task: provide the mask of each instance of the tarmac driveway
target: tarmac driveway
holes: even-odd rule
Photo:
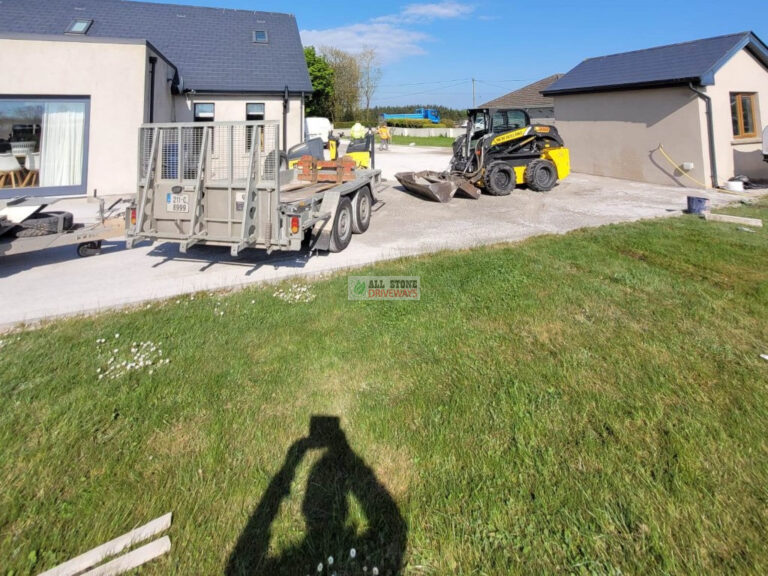
[[[107,309],[204,290],[216,290],[304,275],[316,275],[384,260],[434,251],[519,240],[539,234],[563,233],[580,228],[641,219],[679,215],[691,190],[575,174],[546,195],[518,189],[509,197],[482,196],[478,201],[458,198],[447,204],[438,204],[408,194],[391,181],[380,189],[371,226],[366,234],[353,237],[352,243],[343,253],[314,255],[284,253],[268,256],[255,251],[233,260],[227,248],[199,247],[182,256],[174,244],[159,244],[126,251],[121,240],[106,244],[103,255],[82,259],[76,257],[74,247],[57,248],[33,254],[0,257],[0,329],[53,317]],[[396,171],[418,169],[445,169],[448,159],[446,151],[398,149],[376,155],[378,164],[389,179]],[[715,207],[735,200],[730,194],[709,194]]]

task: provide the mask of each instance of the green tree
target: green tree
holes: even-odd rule
[[[308,68],[310,77],[314,92],[306,101],[306,112],[307,116],[331,117],[334,97],[334,72],[328,62],[322,55],[318,54],[313,46],[304,48],[304,53]]]
[[[356,56],[337,48],[322,46],[320,50],[322,55],[326,60],[334,73],[333,101],[332,106],[334,122],[355,120],[360,98],[360,70],[358,61]]]

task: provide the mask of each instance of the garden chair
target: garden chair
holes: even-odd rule
[[[12,154],[0,154],[0,188],[5,187],[7,183],[12,187],[15,188],[19,187],[22,183],[23,168],[19,163],[15,156]]]
[[[40,157],[40,152],[37,153],[32,153],[27,155],[25,165],[25,169],[27,170],[27,174],[21,187],[33,187],[39,185]]]

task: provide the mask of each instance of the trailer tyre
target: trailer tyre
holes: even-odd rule
[[[488,167],[484,178],[486,190],[493,196],[507,196],[514,190],[516,183],[516,175],[513,167],[506,163],[502,162],[494,162]]]
[[[361,234],[367,231],[370,225],[373,200],[370,189],[367,185],[359,190],[354,196],[352,203],[353,207],[353,212],[352,231],[356,234]]]
[[[349,245],[352,235],[353,213],[352,203],[347,196],[340,198],[335,218],[333,222],[333,228],[331,232],[330,244],[329,248],[330,252],[337,253],[343,251]]]
[[[78,256],[82,257],[86,257],[98,255],[101,253],[102,243],[101,241],[95,241],[93,242],[82,243],[78,245],[77,250]]]
[[[42,212],[31,216],[19,224],[16,229],[16,237],[22,238],[43,236],[57,233],[59,230],[59,219],[63,220],[62,225],[62,230],[66,231],[72,228],[73,224],[73,215],[68,212]]]
[[[539,192],[546,192],[551,190],[556,183],[558,178],[556,166],[551,161],[545,160],[535,160],[528,165],[525,174],[525,180],[530,189]]]

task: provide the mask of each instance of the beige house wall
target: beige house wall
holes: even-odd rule
[[[117,43],[35,40],[0,39],[0,54],[2,54],[3,72],[0,82],[0,95],[37,96],[90,96],[90,108],[87,181],[88,195],[98,190],[99,195],[118,195],[135,193],[138,128],[144,119],[145,103],[143,96],[145,92],[148,49],[145,43]]]
[[[703,182],[706,172],[701,143],[702,105],[699,98],[686,88],[653,89],[555,96],[555,114],[558,130],[571,151],[572,169],[579,172],[661,184],[695,186],[692,182],[683,176],[683,172],[668,162],[659,151],[660,143],[679,166],[689,161],[694,166],[689,175]]]
[[[155,69],[154,120],[154,122],[175,122],[175,98],[171,92],[172,81],[176,71],[174,67],[162,58],[163,57],[150,48],[149,55],[157,58]],[[151,78],[151,65],[147,58],[146,67],[146,80],[144,114],[144,122],[150,122]]]
[[[176,122],[192,122],[194,118],[194,103],[215,103],[214,122],[246,121],[246,103],[265,103],[265,121],[279,121],[282,126],[283,114],[283,96],[267,95],[221,95],[187,94],[176,98]],[[292,96],[289,100],[289,108],[287,118],[287,134],[288,148],[303,141],[304,110],[301,98]],[[280,142],[282,147],[282,128],[280,134]]]
[[[742,50],[726,63],[715,75],[715,85],[706,88],[706,92],[712,99],[718,173],[721,184],[736,175],[745,175],[754,179],[768,179],[768,164],[763,161],[762,150],[762,128],[768,121],[768,70],[746,50]],[[733,134],[730,96],[732,92],[751,92],[757,94],[756,126],[758,134],[757,138],[743,139],[735,138]],[[706,143],[704,153],[708,159],[710,153]],[[702,122],[705,122],[705,112],[702,112]]]

